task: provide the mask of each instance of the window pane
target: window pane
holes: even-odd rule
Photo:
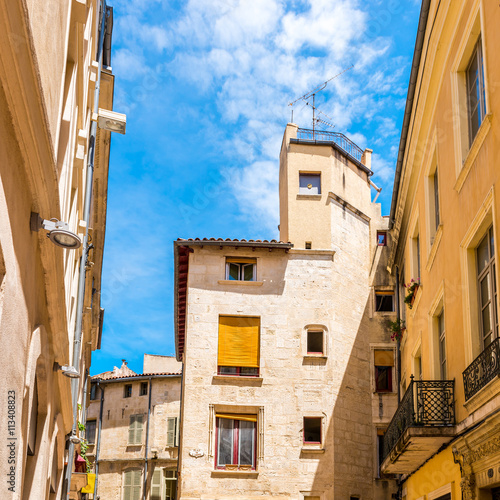
[[[489,305],[484,309],[482,313],[483,323],[483,335],[484,335],[488,334],[491,330],[491,304],[487,304]]]
[[[486,266],[489,261],[488,239],[486,236],[481,242],[477,248],[477,259],[478,273],[479,275]]]
[[[490,254],[493,255],[494,255],[494,241],[493,230],[491,227],[490,232]]]
[[[228,279],[231,280],[239,280],[239,271],[240,267],[238,264],[234,263],[230,263],[229,266],[229,274]]]
[[[323,353],[323,331],[307,331],[307,353]]]
[[[253,281],[254,269],[254,265],[252,264],[247,264],[243,266],[243,280],[246,281]]]
[[[299,174],[299,194],[308,194],[312,195],[321,194],[320,179],[320,174]]]
[[[233,463],[233,421],[229,419],[221,418],[218,421],[218,465],[221,466]]]
[[[376,311],[381,312],[393,312],[394,310],[393,299],[393,295],[379,294],[376,293]]]
[[[86,430],[85,432],[87,441],[91,444],[96,442],[95,441],[96,425],[96,421],[94,420],[90,420],[86,422]]]
[[[219,374],[237,375],[238,371],[238,368],[236,367],[230,367],[220,366],[219,369]]]
[[[490,277],[489,272],[482,280],[480,285],[481,303],[482,308],[489,302],[491,298],[490,295]]]
[[[377,391],[392,391],[392,372],[391,367],[387,366],[375,366],[376,388]]]
[[[239,421],[239,465],[253,465],[254,449],[254,443],[255,423],[253,422]]]
[[[434,176],[434,198],[435,220],[435,229],[437,230],[438,227],[440,223],[439,202],[439,196],[438,177],[438,173],[436,169]]]
[[[259,374],[259,370],[258,368],[254,368],[242,367],[240,369],[240,375],[249,376],[258,376]]]

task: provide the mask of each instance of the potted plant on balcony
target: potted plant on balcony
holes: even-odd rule
[[[395,321],[388,321],[388,326],[391,333],[391,340],[396,341],[401,341],[406,328],[405,320],[399,319],[399,318]]]
[[[404,299],[404,301],[408,306],[411,309],[413,306],[417,291],[420,285],[420,280],[419,278],[415,279],[412,278],[409,284],[403,284],[407,291],[407,293]]]

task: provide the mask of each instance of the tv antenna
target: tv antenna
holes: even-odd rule
[[[316,94],[326,88],[327,84],[331,81],[337,78],[354,67],[354,65],[350,66],[327,80],[312,90],[291,102],[289,104],[292,108],[292,117],[291,119],[293,123],[293,105],[297,102],[301,100],[305,102],[305,105],[311,106],[313,113],[312,125],[313,129],[313,139],[315,135],[315,128],[317,123],[320,123],[332,128],[336,127],[331,123],[324,120],[316,117],[316,113],[320,114],[331,120],[333,119],[318,109],[315,105],[315,98]],[[312,96],[312,105],[309,101]]]

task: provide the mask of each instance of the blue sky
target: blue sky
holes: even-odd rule
[[[317,96],[317,107],[331,117],[335,127],[363,148],[373,148],[373,181],[384,189],[379,199],[384,215],[389,213],[394,171],[421,2],[412,0],[198,0],[175,1],[113,0],[114,16],[112,67],[116,76],[114,110],[127,114],[127,135],[112,137],[108,199],[108,210],[101,304],[106,309],[101,350],[93,354],[91,374],[113,369],[124,357],[134,371],[141,372],[143,353],[173,355],[175,351],[173,328],[173,241],[179,237],[278,238],[278,158],[283,131],[290,118],[290,102],[347,67],[355,66],[331,83]],[[298,102],[294,107],[294,122],[304,128],[311,128],[311,109]]]

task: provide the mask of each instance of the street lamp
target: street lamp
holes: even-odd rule
[[[81,241],[77,234],[70,231],[68,223],[54,219],[46,220],[42,219],[38,213],[33,213],[32,211],[30,222],[31,230],[38,232],[40,229],[44,229],[48,231],[47,237],[55,244],[66,249],[78,249],[81,245]]]
[[[60,363],[55,362],[53,367],[54,371],[56,371],[60,370],[63,374],[64,375],[70,378],[78,378],[80,377],[80,373],[78,372],[74,366],[66,365],[62,366],[58,364]]]

